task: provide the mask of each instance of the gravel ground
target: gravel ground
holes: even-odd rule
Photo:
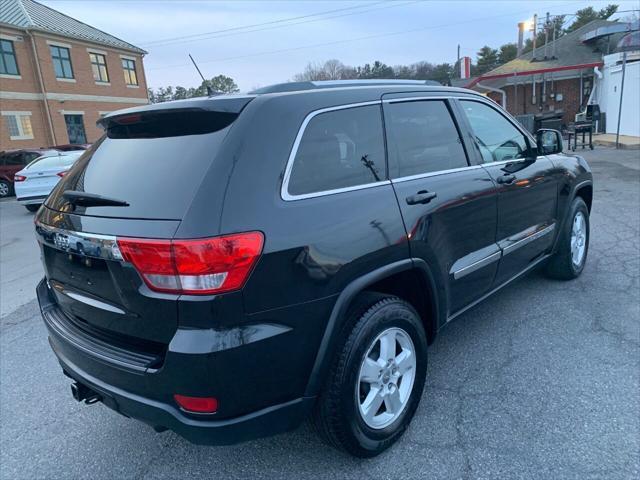
[[[511,478],[631,479],[640,477],[640,211],[640,152],[604,149],[583,153],[594,169],[595,183],[591,245],[587,266],[581,278],[571,282],[550,281],[535,271],[465,314],[443,330],[431,348],[428,380],[423,400],[408,432],[395,447],[371,461],[355,460],[320,443],[306,425],[288,434],[228,447],[193,446],[170,431],[159,435],[143,424],[122,417],[103,406],[84,406],[72,401],[68,383],[49,348],[32,291],[40,274],[32,257],[22,261],[18,255],[34,237],[24,223],[32,221],[24,209],[14,208],[15,202],[0,202],[3,235],[2,274],[3,303],[11,302],[0,322],[0,479],[151,478],[364,478]],[[8,232],[9,225],[20,226]]]

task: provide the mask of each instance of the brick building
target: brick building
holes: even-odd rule
[[[595,77],[602,74],[603,56],[615,49],[616,43],[621,35],[612,35],[601,37],[588,34],[602,28],[621,24],[604,20],[595,20],[568,34],[533,51],[528,52],[505,64],[480,76],[456,82],[456,86],[463,86],[486,94],[514,115],[533,115],[537,118],[548,117],[556,117],[563,128],[575,121],[576,114],[584,110],[589,101],[594,85]]]
[[[0,0],[0,150],[19,148],[40,147],[70,143],[91,143],[99,138],[101,131],[96,125],[96,121],[107,112],[148,103],[146,80],[143,65],[144,50],[32,0]]]

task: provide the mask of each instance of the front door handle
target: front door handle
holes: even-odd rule
[[[408,205],[425,204],[429,203],[432,200],[438,196],[435,192],[429,192],[425,190],[417,192],[417,194],[406,197],[406,202]]]
[[[506,174],[497,178],[497,182],[500,184],[510,184],[514,182],[516,178],[516,176],[512,174]]]

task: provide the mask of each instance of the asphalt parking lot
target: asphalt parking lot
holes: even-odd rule
[[[640,151],[618,151],[602,148],[584,153],[594,169],[595,188],[589,257],[583,276],[572,282],[550,281],[536,271],[465,314],[443,330],[431,348],[427,387],[413,424],[398,445],[373,460],[355,460],[321,444],[307,425],[291,433],[229,447],[193,446],[171,432],[158,434],[143,424],[124,418],[101,405],[83,406],[72,400],[68,383],[49,348],[34,296],[34,287],[42,274],[32,230],[32,215],[12,200],[0,202],[0,280],[1,284],[0,353],[0,479],[140,478],[352,478],[399,479],[452,478],[531,478],[630,479],[640,475]]]

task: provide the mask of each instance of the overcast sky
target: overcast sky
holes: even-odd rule
[[[638,8],[639,0],[582,1],[480,1],[360,1],[296,1],[120,0],[41,0],[44,4],[143,48],[149,52],[144,61],[149,85],[155,88],[168,85],[197,86],[200,81],[186,54],[192,53],[207,79],[219,74],[231,76],[243,90],[289,80],[309,63],[335,58],[349,65],[359,65],[376,60],[392,65],[427,61],[435,63],[455,62],[457,44],[461,45],[461,54],[475,57],[475,52],[485,44],[495,47],[517,40],[517,23],[532,17],[534,13],[569,14],[589,5],[599,9],[609,3],[618,3],[621,11]]]

